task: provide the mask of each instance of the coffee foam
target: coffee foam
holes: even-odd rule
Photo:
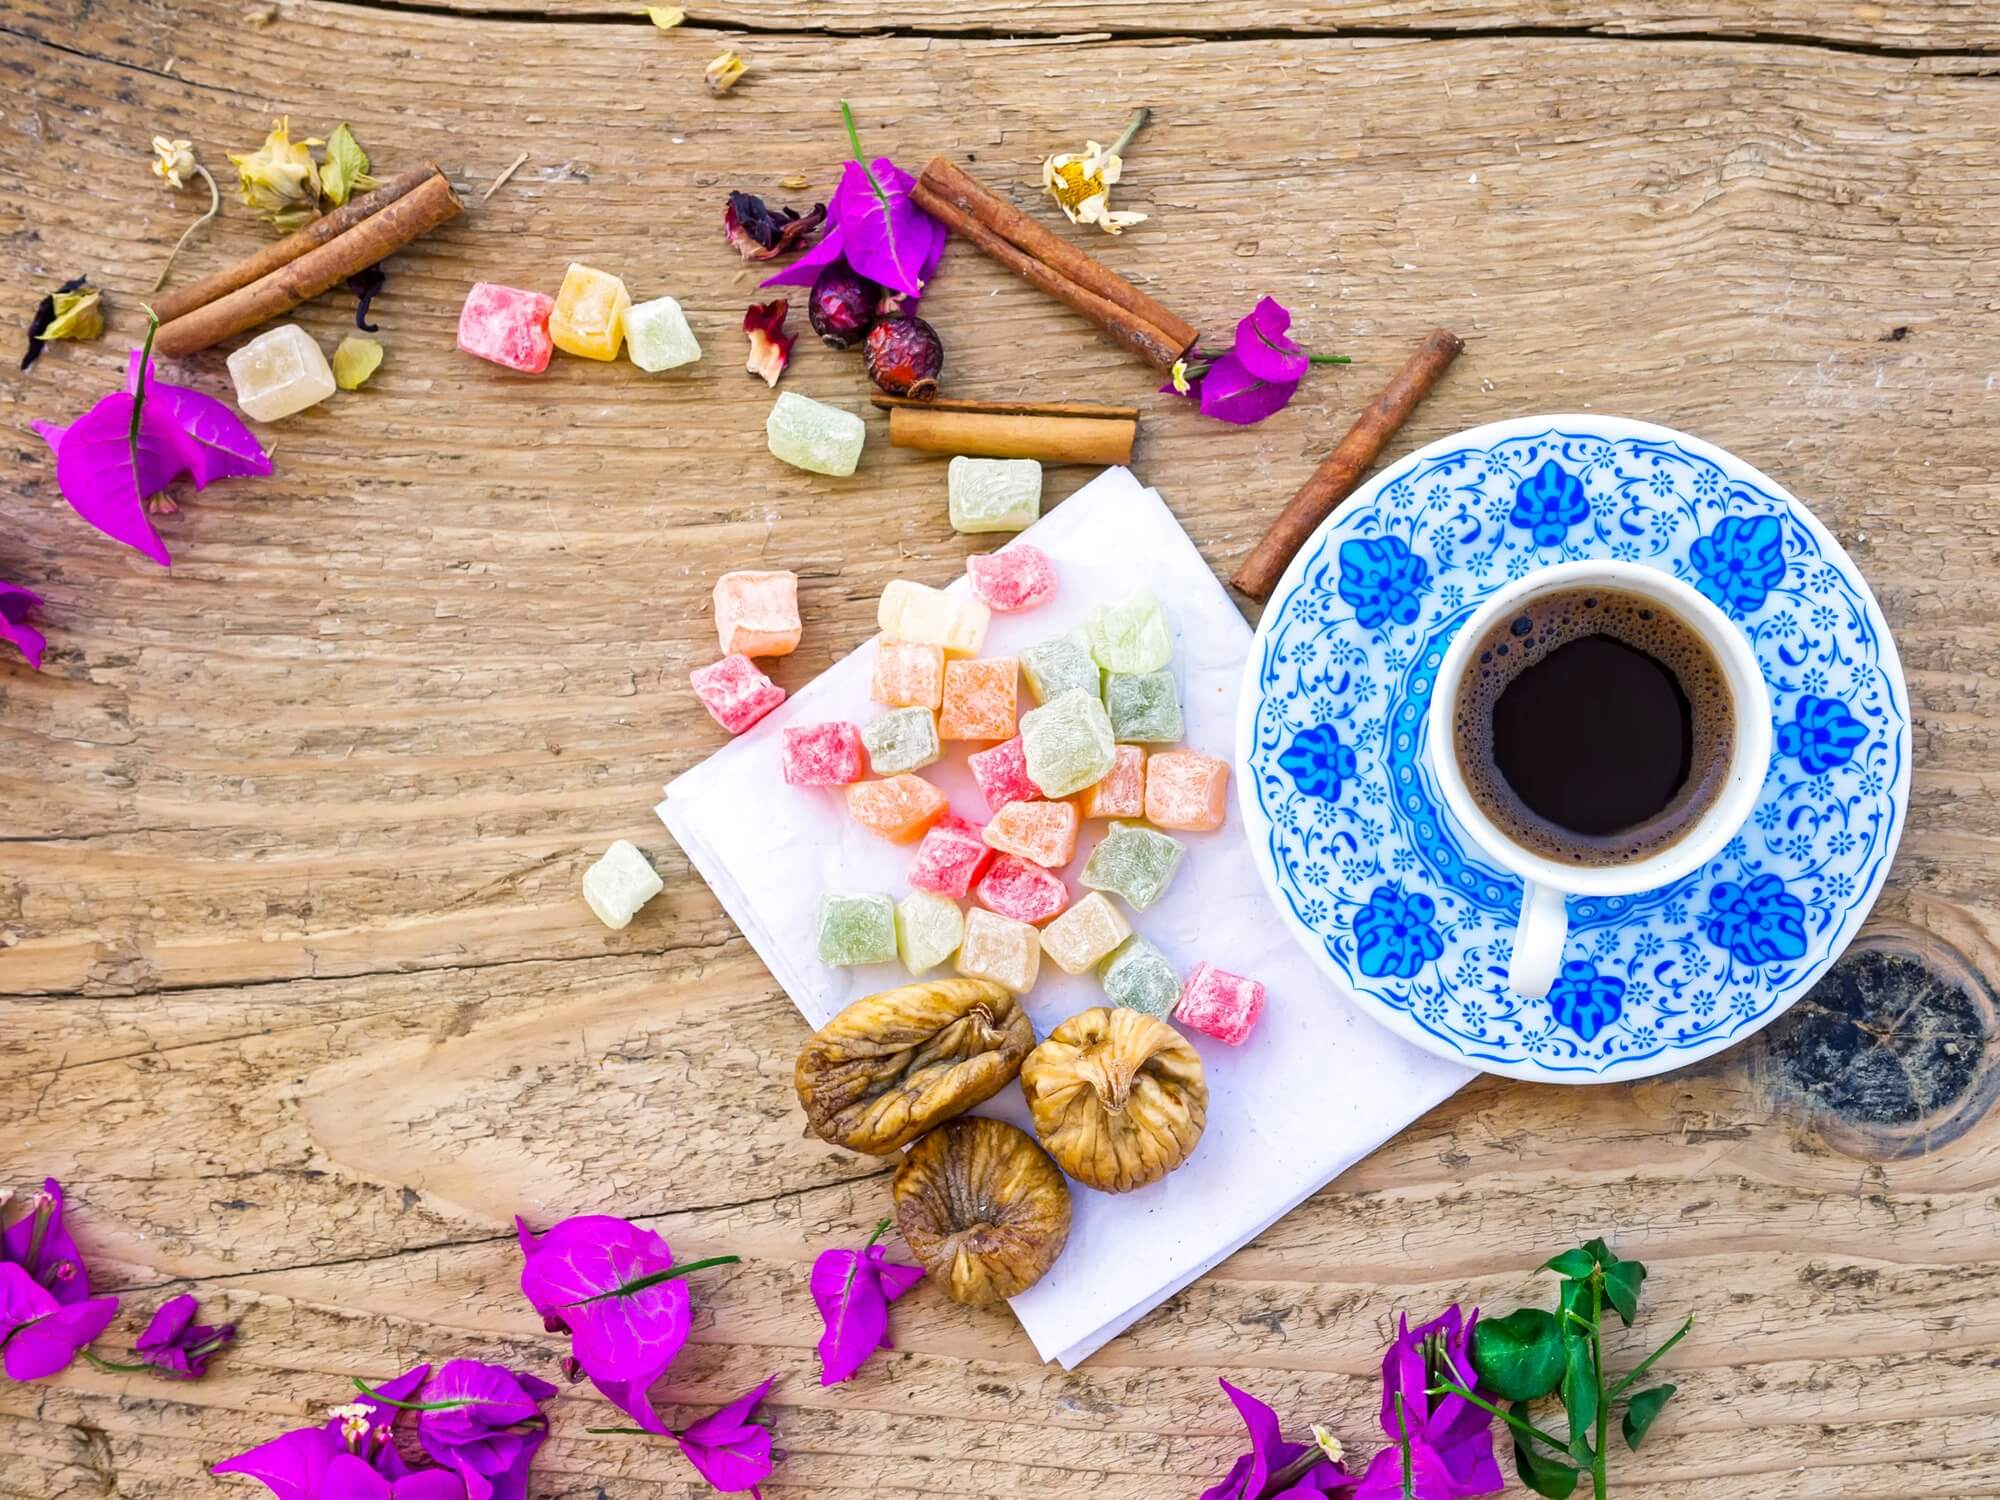
[[[1611,588],[1567,588],[1530,599],[1495,622],[1473,650],[1462,677],[1453,716],[1456,759],[1473,802],[1509,837],[1531,852],[1562,862],[1585,866],[1620,864],[1645,859],[1671,847],[1704,816],[1721,792],[1734,752],[1734,699],[1723,669],[1711,647],[1681,618],[1655,600]],[[1493,712],[1498,700],[1515,679],[1563,645],[1592,636],[1607,636],[1654,658],[1671,672],[1691,708],[1692,756],[1685,782],[1667,806],[1641,824],[1600,837],[1559,827],[1529,808],[1506,781],[1494,759]]]

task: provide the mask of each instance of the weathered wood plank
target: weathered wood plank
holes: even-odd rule
[[[548,1367],[556,1349],[518,1298],[509,1217],[603,1209],[649,1216],[685,1251],[747,1257],[700,1288],[696,1341],[669,1390],[698,1405],[780,1370],[781,1496],[1191,1493],[1222,1471],[1237,1443],[1218,1373],[1369,1444],[1372,1370],[1394,1309],[1527,1298],[1539,1254],[1607,1226],[1653,1265],[1648,1332],[1693,1309],[1700,1329],[1668,1362],[1685,1394],[1620,1482],[1659,1496],[1996,1495],[2000,1124],[1992,1115],[1926,1154],[1870,1165],[1778,1112],[1787,1055],[1760,1045],[1695,1073],[1609,1091],[1476,1084],[1071,1375],[1040,1369],[1012,1320],[920,1291],[898,1311],[898,1351],[832,1393],[816,1385],[807,1266],[882,1212],[884,1168],[801,1139],[788,1073],[803,1027],[650,817],[653,789],[720,741],[682,683],[714,650],[705,601],[713,574],[752,558],[800,570],[809,632],[777,677],[795,688],[865,636],[879,586],[901,571],[942,580],[969,548],[945,526],[940,465],[872,439],[861,476],[822,484],[768,461],[760,432],[770,393],[736,372],[741,308],[755,283],[716,232],[721,193],[803,172],[823,196],[841,157],[830,101],[853,99],[872,148],[906,158],[956,148],[1024,203],[1039,155],[1139,100],[1163,106],[1126,185],[1155,221],[1095,250],[1189,315],[1221,327],[1261,290],[1289,300],[1313,344],[1358,356],[1262,429],[1204,427],[1071,317],[955,250],[930,300],[954,394],[1142,402],[1141,468],[1225,571],[1423,327],[1446,321],[1473,347],[1403,443],[1525,410],[1617,409],[1691,428],[1752,458],[1815,505],[1868,570],[1899,633],[1920,729],[1913,819],[1884,916],[1927,929],[1993,976],[2000,761],[2000,438],[1991,419],[2000,353],[2000,190],[1989,171],[2000,84],[1977,59],[1887,57],[1805,46],[1523,37],[1205,42],[751,36],[752,79],[719,101],[698,80],[717,35],[286,3],[275,26],[245,31],[239,5],[92,7],[19,0],[0,30],[13,193],[0,197],[0,297],[15,308],[82,268],[112,287],[114,334],[3,382],[0,571],[49,595],[49,672],[0,665],[0,1166],[69,1179],[83,1232],[132,1314],[184,1284],[245,1324],[243,1345],[193,1388],[74,1371],[55,1387],[0,1386],[1,1497],[224,1495],[196,1470],[342,1398],[346,1380],[461,1352]],[[277,475],[191,499],[165,526],[172,575],[93,539],[62,509],[28,419],[72,413],[114,381],[139,295],[193,205],[155,189],[139,154],[154,130],[192,137],[214,167],[284,110],[314,130],[346,117],[387,168],[430,155],[475,193],[521,149],[533,157],[502,192],[397,261],[377,310],[390,356],[370,388],[275,428]],[[549,287],[574,258],[683,299],[708,355],[680,377],[561,361],[533,382],[474,365],[450,347],[457,303],[472,278]],[[1634,9],[1623,24],[1965,50],[1993,40],[1979,6],[1726,6]],[[669,1453],[583,1435],[595,1402],[566,1397],[538,1494],[668,1498],[700,1492]],[[604,933],[575,896],[582,867],[620,834],[648,849],[670,886],[624,934]],[[1387,4],[1316,7],[1266,24],[1485,26],[1502,10],[1465,0],[1425,22]],[[856,365],[803,344],[788,386],[865,410]],[[190,275],[262,240],[235,208],[190,255]],[[1133,26],[1243,25],[1239,10],[1166,4]],[[1002,22],[938,21],[1077,30],[1060,3]],[[329,343],[349,310],[331,297],[301,320]],[[831,0],[814,24],[864,25],[880,8]],[[220,350],[179,373],[223,392]],[[1593,24],[1553,3],[1532,24]]]

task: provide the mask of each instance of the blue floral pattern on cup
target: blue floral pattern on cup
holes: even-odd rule
[[[1301,731],[1279,760],[1279,766],[1290,774],[1302,793],[1336,804],[1340,799],[1344,782],[1356,774],[1357,760],[1354,750],[1341,742],[1335,726],[1322,724]]]
[[[1392,621],[1398,625],[1414,624],[1420,612],[1420,599],[1428,583],[1428,565],[1397,537],[1352,540],[1340,549],[1339,598],[1354,607],[1358,622],[1371,629]]]
[[[1845,555],[1806,510],[1743,464],[1648,428],[1604,418],[1582,432],[1503,426],[1394,465],[1338,513],[1266,614],[1251,667],[1242,753],[1250,827],[1288,919],[1348,990],[1436,1049],[1524,1077],[1587,1079],[1641,1075],[1699,1057],[1761,1026],[1812,985],[1859,927],[1888,872],[1907,796],[1911,734],[1906,692],[1880,610]],[[1486,859],[1443,811],[1427,765],[1427,713],[1437,669],[1456,628],[1498,587],[1552,561],[1607,557],[1659,568],[1716,600],[1752,641],[1771,693],[1776,745],[1753,816],[1713,862],[1670,887],[1623,898],[1571,898],[1565,963],[1547,999],[1524,1001],[1505,982],[1521,887]]]
[[[1583,483],[1553,459],[1549,459],[1531,476],[1518,485],[1509,519],[1511,525],[1528,530],[1537,546],[1548,547],[1561,545],[1571,527],[1589,518],[1590,508]]]
[[[1773,515],[1723,518],[1710,533],[1695,540],[1689,553],[1698,591],[1740,619],[1760,611],[1772,591],[1781,585],[1786,570],[1780,521]]]
[[[1601,974],[1595,964],[1586,960],[1572,960],[1564,964],[1547,1000],[1557,1024],[1574,1032],[1586,1043],[1593,1041],[1605,1027],[1619,1019],[1627,983],[1614,975]]]

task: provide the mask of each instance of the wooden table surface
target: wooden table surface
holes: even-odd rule
[[[778,1496],[1192,1496],[1239,1450],[1218,1375],[1372,1449],[1377,1360],[1397,1311],[1542,1299],[1531,1265],[1593,1232],[1651,1263],[1645,1337],[1700,1318],[1667,1365],[1682,1391],[1644,1452],[1615,1458],[1619,1492],[1688,1497],[2000,1496],[2000,1027],[2000,809],[2000,10],[1986,0],[1134,0],[896,6],[873,0],[721,0],[669,34],[612,0],[279,3],[261,26],[248,2],[12,0],[0,20],[0,303],[17,329],[42,291],[81,271],[110,289],[111,335],[6,373],[0,574],[46,595],[47,669],[0,665],[0,1181],[62,1177],[99,1278],[128,1299],[107,1349],[127,1343],[156,1299],[186,1288],[241,1324],[241,1342],[196,1386],[89,1371],[0,1391],[0,1496],[209,1497],[250,1492],[202,1471],[419,1359],[474,1355],[549,1370],[560,1351],[519,1298],[511,1217],[613,1211],[659,1227],[682,1255],[738,1252],[745,1264],[701,1281],[694,1340],[661,1392],[686,1413],[777,1372]],[[1470,1086],[1069,1375],[1040,1365],[1006,1310],[962,1310],[926,1284],[896,1310],[897,1348],[844,1387],[819,1387],[807,1266],[884,1212],[889,1168],[803,1139],[789,1075],[805,1027],[653,818],[657,788],[722,742],[685,683],[714,650],[707,592],[718,571],[753,564],[797,570],[808,633],[774,675],[796,689],[865,636],[885,580],[950,576],[969,546],[946,527],[940,462],[888,449],[878,415],[860,474],[824,482],[770,460],[737,324],[756,280],[718,233],[727,189],[811,202],[837,177],[844,95],[870,147],[910,165],[948,149],[1027,205],[1039,158],[1154,107],[1119,198],[1154,217],[1118,241],[1075,235],[1191,319],[1218,327],[1264,291],[1288,301],[1312,347],[1354,355],[1260,428],[1205,424],[1076,318],[955,246],[925,306],[947,343],[951,394],[1144,402],[1139,464],[1222,574],[1430,323],[1457,328],[1470,349],[1392,451],[1500,416],[1587,408],[1664,421],[1732,448],[1807,499],[1859,561],[1898,632],[1916,717],[1909,832],[1864,949],[1773,1031],[1705,1066],[1631,1087]],[[154,271],[198,204],[147,173],[150,135],[186,136],[218,173],[282,112],[304,133],[347,121],[386,170],[434,157],[468,196],[465,216],[394,259],[376,312],[388,358],[370,386],[271,428],[277,474],[188,496],[163,523],[172,573],[95,536],[66,510],[29,419],[70,417],[118,380]],[[682,300],[708,352],[684,375],[565,359],[519,378],[454,351],[456,309],[473,279],[552,289],[573,259]],[[582,1433],[604,1410],[585,1386],[561,1399],[533,1495],[630,1500],[705,1494],[670,1447]],[[617,836],[647,850],[668,888],[622,933],[599,927],[577,893],[582,870]],[[862,407],[859,362],[802,342],[783,388]],[[197,275],[269,238],[233,200],[182,262]],[[300,314],[329,348],[353,310],[343,293]],[[727,46],[751,71],[719,101],[700,73]],[[226,395],[221,348],[184,362],[178,377]]]

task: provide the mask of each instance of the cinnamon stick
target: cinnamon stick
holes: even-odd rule
[[[155,337],[155,352],[170,357],[185,356],[276,317],[379,261],[461,212],[462,204],[443,175],[433,170],[425,181],[307,252],[209,303],[162,324]]]
[[[1195,344],[1197,330],[1097,260],[1039,224],[970,177],[963,169],[940,155],[928,163],[911,194],[912,201],[990,257],[1097,324],[1103,331],[1160,369],[1168,369]]]
[[[1394,378],[1369,402],[1340,443],[1299,490],[1229,580],[1232,587],[1255,600],[1267,597],[1291,560],[1316,529],[1354,489],[1414,409],[1440,379],[1464,347],[1462,340],[1444,328],[1434,328]]]
[[[1047,464],[1129,464],[1138,424],[1137,408],[1060,404],[981,402],[958,400],[920,401],[878,396],[873,404],[889,412],[891,446],[952,455],[1035,459]]]
[[[428,162],[394,178],[315,219],[294,233],[267,245],[246,259],[158,297],[150,304],[164,326],[288,264],[349,229],[439,174],[437,166]]]

